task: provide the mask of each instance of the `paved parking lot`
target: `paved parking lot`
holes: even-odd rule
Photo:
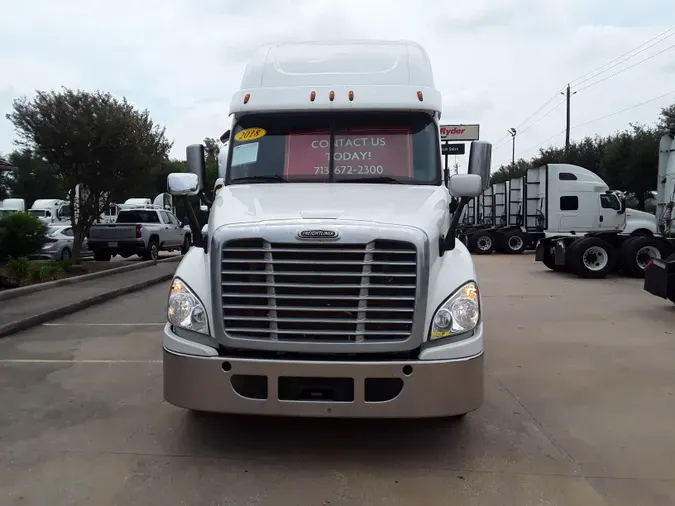
[[[462,423],[309,420],[214,417],[196,418],[161,401],[161,334],[167,285],[161,285],[0,341],[0,505],[276,505],[416,505],[610,505],[629,506],[675,504],[675,306],[643,293],[640,280],[616,279],[586,281],[549,272],[529,255],[477,257],[488,330],[486,404]]]

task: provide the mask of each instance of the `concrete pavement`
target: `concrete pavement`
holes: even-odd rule
[[[116,291],[124,291],[134,285],[149,284],[167,279],[171,277],[177,266],[176,262],[170,261],[148,266],[141,269],[83,281],[73,284],[58,286],[40,291],[3,300],[0,304],[0,337],[11,331],[14,326],[19,326],[26,322],[27,327],[31,319],[48,319],[49,314],[56,316],[69,313],[68,309],[78,305],[85,306],[91,301],[102,298],[113,297]]]
[[[643,292],[639,281],[624,279],[586,281],[549,272],[529,255],[477,257],[488,330],[486,404],[462,423],[310,420],[193,416],[161,401],[161,336],[168,283],[135,293],[0,341],[0,389],[3,401],[0,419],[0,505],[119,505],[134,504],[195,505],[469,505],[578,505],[659,506],[675,504],[675,430],[674,307]]]

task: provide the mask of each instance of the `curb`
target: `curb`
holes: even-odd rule
[[[63,306],[49,311],[0,326],[0,338],[22,331],[60,317],[68,315],[95,305],[100,304],[119,297],[172,279],[175,273],[169,273],[147,280],[111,290],[107,292],[91,297],[87,299]]]
[[[88,274],[42,283],[6,290],[0,291],[0,301],[11,298],[18,297],[61,286],[75,284],[95,279],[107,277],[113,275],[137,270],[154,265],[158,263],[178,262],[183,258],[183,254],[178,256],[162,259],[155,262],[151,260],[136,263],[116,268],[109,269],[94,273]]]

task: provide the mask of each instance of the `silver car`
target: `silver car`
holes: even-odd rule
[[[52,225],[47,227],[47,241],[39,252],[32,256],[38,258],[46,258],[52,260],[69,260],[72,256],[74,241],[74,234],[71,226],[65,225]],[[86,257],[88,253],[86,238],[81,249],[81,257]]]

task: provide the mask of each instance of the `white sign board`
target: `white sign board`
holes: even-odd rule
[[[470,125],[440,125],[441,140],[446,141],[468,141],[479,140],[479,124],[472,124]]]

